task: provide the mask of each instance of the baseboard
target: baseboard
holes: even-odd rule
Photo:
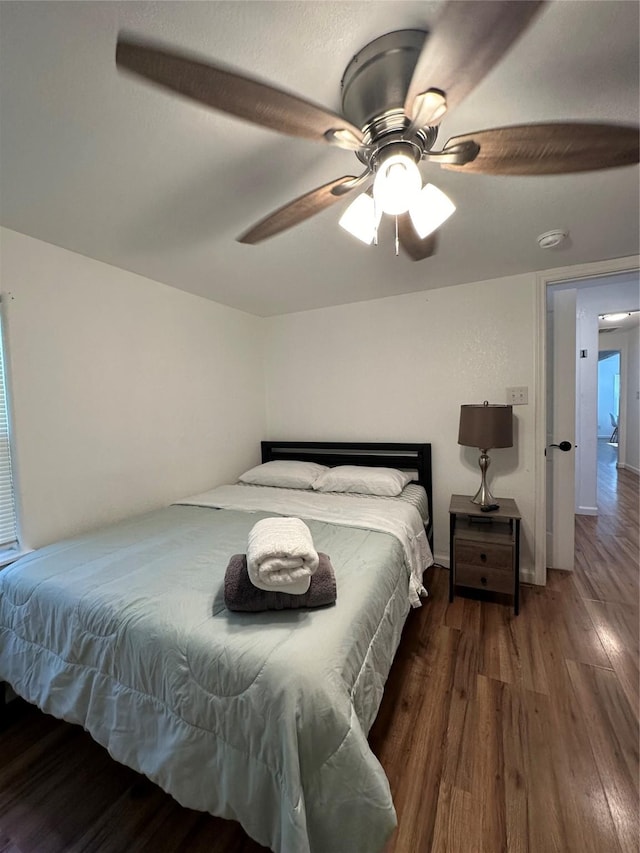
[[[529,568],[521,568],[520,573],[520,579],[521,583],[533,585],[538,585],[542,586],[545,584],[540,584],[536,579],[534,566]]]
[[[580,515],[593,516],[598,516],[598,507],[581,507],[576,508],[576,514]]]
[[[619,464],[617,467],[631,472],[639,476],[640,476],[640,469],[637,468],[628,464],[629,463],[622,463],[624,464]]]

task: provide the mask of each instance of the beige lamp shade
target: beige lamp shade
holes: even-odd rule
[[[511,405],[490,404],[486,401],[482,404],[461,405],[458,441],[460,445],[479,448],[483,450],[513,446],[513,417]]]

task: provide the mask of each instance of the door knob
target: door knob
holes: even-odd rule
[[[572,449],[572,443],[566,440],[556,444],[551,444],[547,447],[558,447],[561,451],[566,452]],[[546,454],[546,448],[545,450],[545,456]]]

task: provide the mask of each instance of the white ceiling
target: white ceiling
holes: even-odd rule
[[[441,230],[438,254],[417,264],[393,254],[392,240],[366,248],[337,227],[344,201],[257,247],[239,244],[233,239],[273,209],[331,179],[361,171],[354,154],[304,140],[285,137],[201,107],[116,70],[114,56],[117,33],[122,29],[224,62],[339,112],[341,74],[354,53],[374,38],[390,30],[433,25],[440,3],[393,0],[389,2],[269,2],[1,2],[0,7],[0,220],[4,226],[213,300],[264,316],[635,254],[639,251],[639,179],[637,166],[559,177],[488,177],[455,173],[425,165],[422,173],[452,197],[459,209]],[[438,144],[459,133],[511,124],[560,120],[598,120],[639,123],[639,3],[559,0],[550,4],[505,58],[442,124]],[[543,252],[535,240],[540,233],[559,227],[570,232],[566,246]]]

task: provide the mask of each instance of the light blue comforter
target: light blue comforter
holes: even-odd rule
[[[410,573],[402,545],[392,534],[307,520],[317,550],[329,554],[337,577],[337,605],[317,610],[251,614],[228,612],[223,603],[223,576],[230,555],[245,551],[248,531],[265,513],[187,506],[173,506],[37,551],[0,573],[0,678],[9,682],[21,696],[55,716],[83,725],[117,760],[147,775],[184,805],[240,821],[250,836],[279,853],[374,853],[381,850],[396,821],[386,775],[366,743],[409,606],[407,593]]]

